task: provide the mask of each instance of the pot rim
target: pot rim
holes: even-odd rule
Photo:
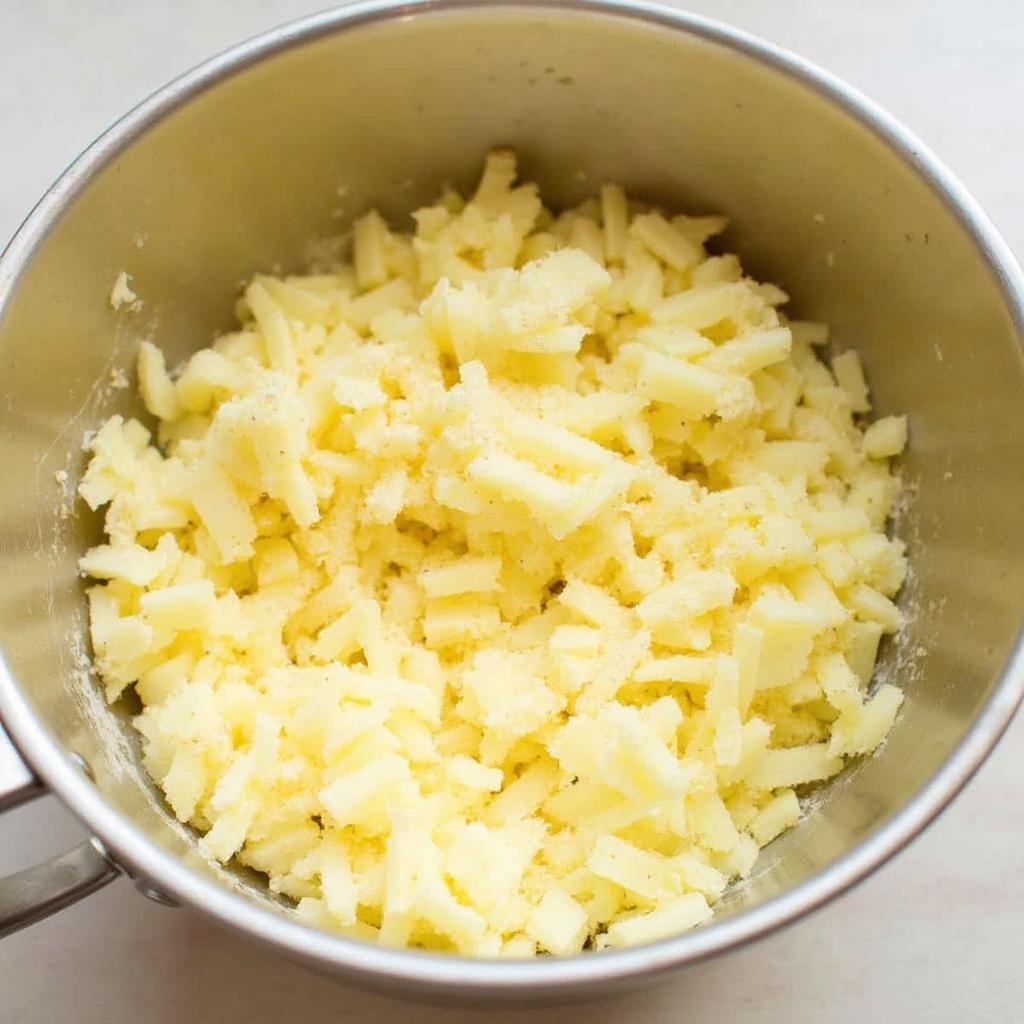
[[[695,930],[645,946],[562,958],[546,957],[529,960],[490,960],[383,947],[321,932],[258,903],[196,871],[158,845],[107,803],[35,714],[0,653],[0,719],[33,769],[129,872],[153,881],[162,892],[245,934],[309,964],[371,982],[436,995],[452,992],[484,998],[511,995],[532,998],[591,992],[627,980],[635,982],[740,946],[794,921],[845,891],[886,862],[929,824],[974,774],[1005,730],[1024,694],[1024,632],[1020,633],[997,684],[965,735],[931,779],[896,813],[869,836],[815,876],[757,906]],[[843,110],[876,136],[917,173],[962,224],[997,281],[1024,348],[1024,278],[1005,242],[967,191],[924,144],[876,104],[816,65],[754,36],[712,20],[642,0],[500,0],[367,0],[297,20],[238,44],[170,81],[114,124],[74,160],[40,200],[0,256],[0,317],[39,244],[96,174],[140,136],[190,100],[251,65],[318,38],[372,24],[448,12],[537,11],[618,18],[697,37],[732,50],[793,79]]]

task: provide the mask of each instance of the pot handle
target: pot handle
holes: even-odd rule
[[[121,873],[107,856],[98,840],[89,838],[66,853],[45,862],[0,879],[0,939],[60,910],[102,887]],[[21,804],[45,794],[46,789],[42,782],[25,763],[0,723],[0,814]]]

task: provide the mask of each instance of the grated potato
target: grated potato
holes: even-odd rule
[[[854,416],[871,409],[862,367],[852,351],[826,365],[811,348],[828,339],[825,325],[787,321],[784,292],[744,277],[735,255],[707,256],[705,240],[726,226],[723,217],[671,217],[629,201],[618,185],[558,217],[543,209],[535,185],[516,185],[513,154],[491,152],[478,190],[468,201],[450,191],[416,215],[415,235],[396,233],[373,211],[356,224],[353,262],[325,275],[253,279],[239,305],[241,324],[172,374],[152,344],[139,349],[139,387],[158,434],[115,415],[96,433],[80,494],[93,509],[105,506],[108,542],[86,553],[94,660],[111,702],[135,685],[146,765],[178,818],[200,830],[206,853],[260,870],[310,924],[379,943],[515,957],[648,942],[700,924],[729,881],[749,873],[760,848],[800,819],[799,787],[826,779],[885,738],[903,697],[892,685],[867,694],[880,638],[901,626],[893,598],[905,575],[904,545],[884,532],[899,486],[887,463],[906,443],[906,420],[889,416],[864,429]]]

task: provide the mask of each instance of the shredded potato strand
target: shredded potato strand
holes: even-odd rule
[[[630,201],[616,184],[558,217],[543,209],[535,185],[516,185],[513,153],[491,152],[477,193],[467,200],[450,191],[416,215],[415,235],[396,233],[373,211],[356,224],[353,262],[321,275],[255,278],[239,305],[241,325],[172,373],[152,344],[139,351],[139,387],[157,432],[115,415],[96,433],[80,494],[93,509],[105,506],[106,543],[85,554],[95,665],[111,702],[135,686],[145,763],[177,817],[198,829],[207,855],[256,868],[308,923],[369,941],[483,955],[525,956],[642,943],[701,924],[728,883],[749,873],[760,848],[800,819],[800,787],[827,779],[885,738],[903,697],[891,684],[868,690],[880,639],[902,625],[893,599],[905,576],[904,544],[885,535],[898,484],[888,464],[907,442],[903,417],[864,422],[870,403],[860,360],[846,352],[829,368],[812,348],[828,338],[825,325],[787,321],[782,290],[744,278],[737,258],[706,253],[724,217],[674,217]]]

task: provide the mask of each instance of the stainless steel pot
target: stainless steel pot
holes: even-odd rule
[[[432,997],[551,998],[587,994],[639,981],[747,942],[817,907],[875,869],[923,828],[965,783],[1005,728],[1024,690],[1024,654],[1021,649],[1024,480],[1024,282],[1003,242],[965,191],[922,145],[871,103],[803,60],[703,19],[630,0],[364,3],[310,18],[241,45],[175,81],[134,110],[85,152],[44,197],[0,259],[2,597],[0,712],[13,746],[0,737],[0,811],[49,788],[97,837],[64,857],[0,882],[0,927],[9,931],[64,905],[125,871],[152,897],[185,903],[308,964],[375,986]],[[301,265],[308,239],[340,230],[371,202],[398,218],[432,196],[442,180],[468,185],[485,149],[498,142],[518,148],[527,174],[557,203],[571,203],[609,178],[680,208],[728,212],[736,225],[727,241],[760,277],[785,283],[801,316],[829,320],[840,345],[856,345],[864,357],[879,410],[910,413],[913,441],[904,465],[912,497],[901,525],[915,569],[902,599],[911,621],[881,668],[904,684],[909,700],[886,747],[823,790],[805,821],[766,850],[752,878],[726,895],[711,926],[643,948],[527,962],[480,961],[373,947],[315,931],[299,922],[253,878],[221,871],[197,855],[194,836],[173,822],[140,768],[126,708],[109,712],[87,673],[83,600],[74,562],[99,529],[81,510],[66,514],[82,459],[80,436],[112,412],[133,409],[129,392],[110,387],[110,371],[129,366],[138,336],[154,336],[177,359],[227,325],[238,281],[259,268]],[[111,312],[106,296],[123,268],[145,302],[141,313]]]

